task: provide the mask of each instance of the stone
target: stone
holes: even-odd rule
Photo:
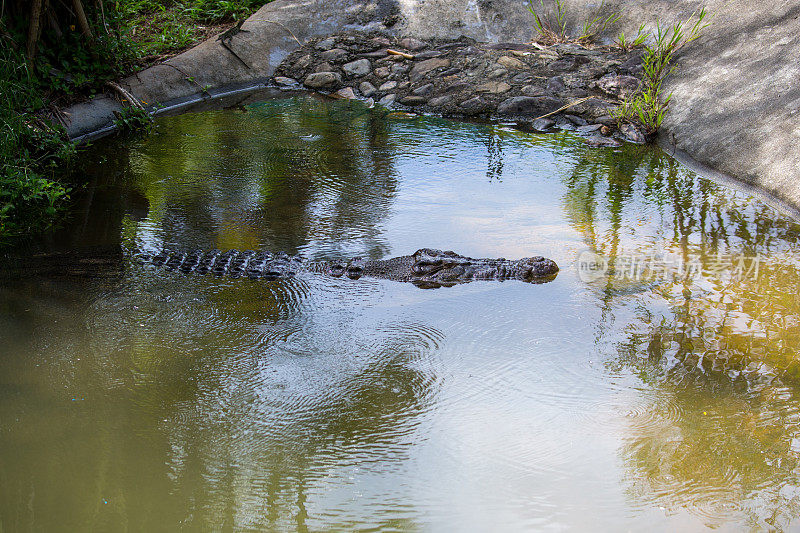
[[[415,55],[415,59],[420,60],[428,59],[433,58],[439,57],[446,54],[446,52],[435,50],[429,50],[431,51],[426,51]]]
[[[302,71],[306,69],[311,65],[312,61],[312,56],[309,54],[307,54],[298,59],[292,66],[292,70],[300,70]]]
[[[488,107],[486,102],[480,96],[476,96],[463,102],[459,106],[460,110],[467,115],[471,115],[478,114],[485,111]]]
[[[432,107],[440,107],[449,103],[452,99],[452,95],[443,95],[436,97],[432,98],[428,101],[428,105]]]
[[[538,97],[519,96],[509,98],[501,103],[497,109],[498,114],[503,115],[539,115],[549,113],[554,111],[563,105],[562,100],[545,96]]]
[[[402,74],[406,73],[409,69],[410,68],[406,65],[402,64],[396,64],[391,67],[391,72],[394,74]]]
[[[403,81],[398,83],[397,88],[399,90],[405,90],[409,88],[411,84],[409,81]]]
[[[601,124],[588,124],[586,125],[578,126],[576,131],[583,133],[589,133],[594,132],[601,129],[604,126]]]
[[[460,91],[468,89],[473,85],[465,82],[456,82],[446,87],[444,92],[448,93]]]
[[[502,82],[489,82],[476,87],[476,92],[479,92],[493,94],[500,94],[504,93],[508,91],[512,88],[510,84],[500,81]]]
[[[278,85],[285,86],[291,86],[297,84],[297,81],[291,78],[281,76],[277,76],[274,78],[274,82]]]
[[[415,51],[420,50],[426,48],[428,44],[420,40],[413,38],[409,37],[403,39],[399,41],[399,45],[404,48],[411,51]]]
[[[445,77],[461,73],[461,69],[457,68],[458,67],[453,67],[440,72],[439,75],[441,77]]]
[[[628,95],[635,93],[640,87],[640,82],[636,77],[625,75],[618,75],[612,73],[601,77],[595,84],[597,88],[608,94],[618,98],[622,98]]]
[[[533,130],[543,132],[548,130],[555,124],[554,120],[547,118],[538,118],[532,122],[531,127]]]
[[[534,75],[530,73],[522,73],[515,75],[511,80],[517,83],[527,83],[531,82],[534,78]]]
[[[342,59],[348,56],[348,52],[340,48],[336,48],[319,53],[318,57],[324,61],[337,61]]]
[[[523,95],[533,97],[541,96],[545,95],[545,91],[542,87],[534,85],[529,85],[523,87],[521,91]]]
[[[411,71],[410,75],[411,81],[415,81],[426,75],[430,72],[439,68],[449,68],[451,63],[449,59],[441,58],[431,58],[433,59],[428,59],[415,64]]]
[[[525,64],[520,60],[516,58],[508,56],[501,56],[496,62],[507,69],[518,70],[525,68]]]
[[[314,47],[318,50],[325,51],[333,49],[336,45],[335,39],[331,37],[318,42]]]
[[[359,77],[363,76],[367,74],[371,71],[371,62],[367,59],[359,59],[345,64],[341,67],[345,73],[350,76],[355,76]]]
[[[625,123],[620,127],[620,131],[625,137],[628,141],[638,144],[642,144],[646,143],[646,139],[644,135],[641,130],[637,127],[629,123]]]
[[[359,90],[363,96],[368,97],[372,96],[376,91],[376,87],[371,83],[366,81],[359,84]]]
[[[593,118],[594,122],[599,123],[603,125],[612,126],[616,125],[617,120],[610,115],[604,115]]]
[[[546,86],[546,90],[550,92],[557,93],[564,91],[566,88],[563,78],[560,76],[553,76],[547,80]]]
[[[428,100],[422,96],[407,96],[400,100],[401,104],[409,106],[414,106],[423,104]]]
[[[395,102],[397,95],[393,93],[390,93],[381,98],[378,102],[378,106],[379,105],[386,107],[387,107],[391,105]]]
[[[391,80],[386,82],[379,86],[378,90],[383,92],[392,90],[396,88],[398,84],[397,81],[395,81]]]
[[[429,83],[422,86],[413,89],[412,94],[419,96],[426,96],[433,92],[434,88],[435,87],[433,83]]]
[[[376,77],[381,78],[386,78],[390,76],[391,72],[389,68],[387,67],[380,67],[376,69],[375,69],[374,73]]]
[[[347,99],[355,99],[356,97],[354,91],[351,87],[346,87],[339,90],[334,93],[336,97]]]
[[[491,71],[487,74],[487,78],[492,79],[494,79],[499,78],[504,76],[508,73],[507,69],[502,68],[498,68]]]
[[[337,73],[333,72],[316,72],[318,73],[313,73],[306,77],[304,84],[309,87],[317,89],[328,88],[333,88],[341,84],[342,80],[341,76]]]
[[[335,72],[336,70],[334,66],[329,63],[328,62],[324,62],[319,64],[314,68],[314,72]]]
[[[388,53],[388,49],[383,48],[378,50],[361,54],[358,56],[364,58],[374,58],[374,59],[386,57]]]
[[[600,133],[605,136],[611,135],[612,131],[610,127],[606,125],[602,125],[600,129]]]
[[[588,124],[587,120],[579,116],[570,114],[563,115],[575,125],[579,127],[584,126]]]

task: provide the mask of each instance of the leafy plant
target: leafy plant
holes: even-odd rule
[[[119,112],[115,112],[115,118],[114,123],[117,128],[126,132],[132,132],[149,131],[152,125],[153,119],[151,115],[146,110],[133,106],[128,106]]]
[[[677,51],[700,37],[703,29],[709,25],[705,8],[693,14],[685,21],[678,22],[669,27],[657,22],[655,31],[652,35],[652,43],[645,46],[645,51],[642,58],[643,76],[643,87],[637,92],[626,98],[614,113],[618,123],[629,122],[638,122],[648,134],[654,134],[662,124],[667,108],[672,97],[671,93],[665,97],[663,93],[663,83],[666,78],[675,68],[672,63]]]
[[[539,41],[548,44],[569,41],[567,33],[566,11],[564,3],[564,0],[553,0],[553,16],[547,16],[539,13],[536,8],[533,0],[529,0],[528,8],[534,17],[534,21],[539,35]],[[542,11],[546,11],[544,0],[539,0],[539,5]]]
[[[552,0],[552,6],[548,10],[544,0],[539,0],[537,8],[533,0],[528,0],[528,9],[533,15],[536,28],[539,34],[538,41],[544,44],[553,44],[573,41],[583,44],[590,44],[599,35],[620,18],[620,12],[615,12],[607,15],[601,14],[604,10],[604,2],[602,2],[592,17],[582,23],[580,36],[573,38],[567,33],[567,14],[564,0]],[[553,15],[546,15],[550,11]]]

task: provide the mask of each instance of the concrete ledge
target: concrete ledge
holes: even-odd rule
[[[685,48],[678,58],[678,68],[666,87],[673,95],[671,107],[661,133],[662,143],[668,143],[717,172],[724,173],[772,195],[789,206],[800,207],[800,126],[797,121],[800,102],[800,62],[795,60],[800,50],[800,4],[786,0],[756,6],[743,0],[607,0],[605,9],[621,11],[622,17],[606,38],[623,29],[630,36],[643,21],[652,28],[657,20],[671,22],[684,19],[704,5],[715,16],[701,39]],[[234,36],[228,45],[251,67],[247,68],[213,38],[165,62],[121,81],[134,95],[150,104],[169,102],[234,84],[255,85],[271,76],[282,60],[310,38],[345,31],[378,32],[394,36],[453,39],[463,35],[488,42],[529,42],[536,32],[526,2],[519,0],[365,0],[277,0],[262,8],[242,25],[247,32]],[[118,106],[113,99],[102,97],[67,110],[72,120],[67,132],[77,138],[109,125]],[[576,27],[594,13],[600,2],[565,0],[571,26]]]

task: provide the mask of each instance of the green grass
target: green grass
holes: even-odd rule
[[[707,14],[705,8],[691,15],[687,20],[668,25],[657,22],[655,31],[650,36],[652,41],[645,46],[642,62],[643,70],[643,85],[641,90],[625,99],[615,113],[617,120],[620,124],[624,122],[638,123],[644,130],[646,134],[652,135],[658,130],[662,123],[673,94],[665,95],[663,89],[664,80],[675,68],[673,64],[676,53],[682,48],[700,37],[704,28],[708,27]]]
[[[621,16],[619,12],[604,14],[604,2],[601,2],[594,14],[581,24],[580,34],[576,36],[569,35],[568,31],[567,14],[564,0],[548,0],[552,5],[548,11],[545,0],[539,0],[538,5],[532,0],[528,0],[528,9],[532,13],[538,34],[537,41],[543,44],[552,44],[570,42],[575,42],[586,45],[591,43]]]

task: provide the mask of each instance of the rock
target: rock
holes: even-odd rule
[[[508,98],[500,104],[497,109],[498,114],[503,115],[539,115],[549,113],[556,110],[563,105],[562,100],[545,96],[534,97],[522,96]]]
[[[457,52],[459,55],[468,56],[479,54],[480,50],[474,46],[469,46],[462,49]]]
[[[626,139],[634,143],[639,144],[645,144],[646,140],[645,136],[639,128],[629,123],[624,123],[620,128],[620,132],[624,135]]]
[[[446,52],[435,50],[431,50],[429,51],[423,52],[415,55],[415,59],[420,60],[428,59],[433,58],[439,57],[446,54]]]
[[[333,49],[336,45],[335,38],[328,38],[318,42],[315,47],[318,50],[325,51]]]
[[[605,115],[610,115],[612,111],[616,106],[608,102],[598,98],[592,98],[575,105],[570,109],[574,112],[586,116],[593,117],[591,118],[598,117]]]
[[[454,66],[454,68],[447,69],[439,73],[439,76],[443,78],[452,75],[459,74],[462,70]]]
[[[521,91],[523,95],[531,97],[544,96],[546,91],[542,87],[533,85],[529,85],[523,87]]]
[[[297,71],[298,70],[303,71],[311,65],[312,61],[312,56],[309,54],[307,54],[298,59],[292,66],[292,69]]]
[[[336,97],[347,99],[355,99],[356,97],[354,92],[351,87],[346,87],[339,90],[334,93]]]
[[[318,73],[313,73],[306,77],[304,84],[309,87],[317,89],[326,88],[333,88],[341,84],[342,80],[341,76],[337,73],[333,72],[316,72]]]
[[[517,83],[527,83],[531,82],[534,78],[534,75],[530,73],[522,73],[515,75],[511,80]]]
[[[480,92],[494,94],[501,94],[506,92],[511,89],[511,85],[505,82],[489,82],[476,87],[476,92]]]
[[[415,81],[426,75],[430,72],[439,68],[444,68],[449,67],[451,63],[449,59],[439,58],[431,58],[415,64],[411,71],[410,75],[411,81]]]
[[[588,121],[582,117],[570,114],[563,115],[575,125],[579,127],[586,126],[588,123]]]
[[[395,102],[396,98],[397,95],[393,93],[390,93],[381,98],[378,102],[378,106],[379,105],[386,107],[387,107],[391,105]]]
[[[403,39],[399,41],[399,45],[404,48],[411,51],[415,51],[420,50],[426,48],[428,44],[420,40],[413,38],[409,37]]]
[[[297,84],[297,81],[291,78],[280,76],[276,76],[273,81],[278,85],[285,86],[291,86]]]
[[[392,80],[393,81],[388,81],[379,86],[378,90],[383,92],[392,90],[396,88],[398,84],[397,82]]]
[[[344,58],[348,56],[348,52],[340,48],[336,48],[319,53],[318,57],[324,61],[337,61]]]
[[[613,126],[617,124],[617,120],[610,115],[601,115],[598,117],[594,117],[594,121],[605,126]]]
[[[420,96],[407,96],[399,100],[401,104],[409,106],[414,106],[423,104],[428,100],[424,97]]]
[[[600,129],[600,133],[605,136],[611,135],[612,131],[610,127],[606,125],[602,125]]]
[[[391,72],[389,68],[387,67],[380,67],[376,69],[375,69],[374,73],[376,77],[381,78],[386,78],[390,76]]]
[[[337,70],[331,64],[327,62],[324,62],[319,64],[314,68],[314,72],[334,72]]]
[[[468,83],[464,82],[456,82],[446,87],[444,92],[448,93],[455,92],[467,89],[471,87],[472,85]]]
[[[440,107],[448,103],[452,100],[452,95],[443,95],[436,97],[432,98],[428,101],[428,105],[432,107]]]
[[[383,48],[378,50],[361,54],[357,57],[364,58],[375,58],[373,59],[384,58],[388,53],[388,49]]]
[[[372,83],[366,81],[359,84],[359,92],[366,97],[370,97],[375,93],[377,89]]]
[[[501,56],[497,61],[497,63],[508,69],[518,70],[525,68],[525,64],[520,60],[513,57],[507,56]]]
[[[422,86],[413,89],[412,94],[419,96],[426,96],[433,92],[434,88],[434,83],[429,83]]]
[[[561,130],[568,131],[574,131],[576,128],[574,124],[563,116],[557,116],[555,127]]]
[[[610,137],[605,137],[601,135],[593,135],[586,138],[585,141],[588,145],[595,147],[617,147],[622,146],[620,142]]]
[[[552,119],[546,118],[538,118],[531,123],[531,127],[533,130],[543,132],[548,130],[556,123]]]
[[[396,64],[391,67],[391,72],[394,74],[402,74],[406,73],[409,69],[410,68],[406,65],[402,64]]]
[[[411,83],[408,81],[403,81],[398,83],[397,88],[399,90],[405,90],[410,87]]]
[[[471,115],[478,114],[486,110],[488,106],[486,102],[480,97],[476,96],[465,101],[460,104],[459,107],[464,114]]]
[[[371,70],[371,65],[369,59],[359,59],[345,64],[341,67],[345,73],[350,76],[356,76],[360,77],[368,74]]]
[[[563,78],[560,76],[553,76],[547,80],[546,86],[546,90],[555,93],[559,93],[565,90],[566,88]]]
[[[491,71],[487,74],[487,78],[492,79],[493,79],[499,78],[505,76],[508,72],[506,69],[502,68],[498,68]]]
[[[588,124],[586,125],[578,126],[576,130],[582,133],[589,133],[594,132],[601,129],[604,126],[601,124]]]
[[[635,77],[626,75],[608,74],[599,79],[595,84],[599,89],[606,93],[615,97],[621,98],[634,93],[640,88],[640,81]]]

